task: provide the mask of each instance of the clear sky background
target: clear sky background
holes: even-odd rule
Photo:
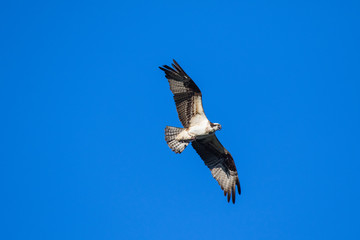
[[[360,5],[359,1],[256,1],[2,1],[0,8],[1,35],[0,42],[0,105],[1,109],[0,160],[0,204],[0,239],[248,239],[252,240],[267,239],[360,239],[359,215],[360,121]],[[216,134],[235,159],[243,192],[234,205],[228,204],[219,186],[194,150],[189,146],[182,155],[175,155],[164,142],[164,126],[180,126],[168,82],[157,66],[170,63],[174,57],[202,90],[205,111],[210,121],[221,123],[224,129]]]

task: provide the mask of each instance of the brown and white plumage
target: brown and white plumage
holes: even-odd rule
[[[216,123],[211,123],[207,118],[204,112],[202,104],[202,95],[200,90],[193,80],[189,77],[175,60],[171,67],[165,65],[159,68],[165,72],[165,75],[169,82],[170,88],[173,94],[179,118],[184,128],[179,128],[167,126],[165,129],[165,139],[171,149],[177,153],[181,153],[188,145],[191,141],[193,147],[211,171],[212,174],[224,191],[224,195],[227,196],[227,200],[235,203],[236,186],[239,194],[241,194],[241,190],[238,176],[235,164],[231,155],[221,144],[215,135],[215,131],[221,129],[221,125]]]
[[[175,102],[179,118],[184,128],[188,128],[192,122],[193,117],[197,115],[201,118],[206,118],[203,110],[202,103],[202,96],[200,90],[194,82],[185,72],[175,60],[172,68],[166,65],[158,68],[164,71],[168,80]]]
[[[217,138],[215,134],[213,134],[206,138],[198,140],[192,142],[193,147],[203,160],[207,167],[210,169],[213,176],[217,181],[221,187],[222,190],[224,190],[224,195],[227,196],[228,201],[230,201],[230,195],[234,204],[235,202],[236,187],[239,194],[241,194],[240,184],[236,167],[233,159],[231,155],[222,145]]]

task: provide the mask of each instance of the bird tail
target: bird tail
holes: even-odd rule
[[[185,129],[181,128],[174,127],[168,126],[166,126],[165,131],[165,139],[169,147],[176,153],[180,153],[188,146],[189,142],[181,141],[176,140],[176,137]]]

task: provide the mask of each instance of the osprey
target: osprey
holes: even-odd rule
[[[236,185],[239,195],[241,194],[240,184],[236,167],[233,159],[231,155],[223,146],[217,138],[214,132],[221,129],[221,125],[217,123],[213,123],[208,120],[204,112],[202,102],[202,95],[200,90],[193,80],[189,77],[175,60],[173,60],[172,68],[166,65],[159,68],[165,72],[165,76],[168,80],[175,102],[179,118],[184,128],[166,126],[165,131],[165,139],[169,147],[176,153],[181,153],[188,145],[191,141],[193,147],[210,170],[213,176],[219,184],[227,197],[228,203],[232,197],[232,202],[235,203]]]

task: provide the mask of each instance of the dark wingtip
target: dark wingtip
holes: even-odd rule
[[[167,65],[163,65],[164,68],[170,71],[174,71],[175,70]]]
[[[165,72],[174,71],[174,69],[173,69],[167,65],[162,65],[164,66],[159,66],[159,68]]]
[[[188,76],[182,68],[175,60],[174,58],[173,60],[174,64],[171,65],[180,72],[184,74],[184,75],[188,77]]]
[[[165,68],[168,66],[165,65],[161,66],[158,68],[165,72],[165,74],[168,74],[169,73],[169,69]]]
[[[172,73],[173,75],[174,70],[170,67],[166,65],[162,65],[164,66],[159,66],[159,70],[160,69],[165,73],[165,77],[167,78],[170,78],[171,76]]]
[[[239,195],[241,195],[241,189],[239,179],[238,179],[236,183]]]
[[[235,194],[236,194],[235,190],[235,186],[234,184],[232,191],[232,201],[234,205],[235,203]]]

